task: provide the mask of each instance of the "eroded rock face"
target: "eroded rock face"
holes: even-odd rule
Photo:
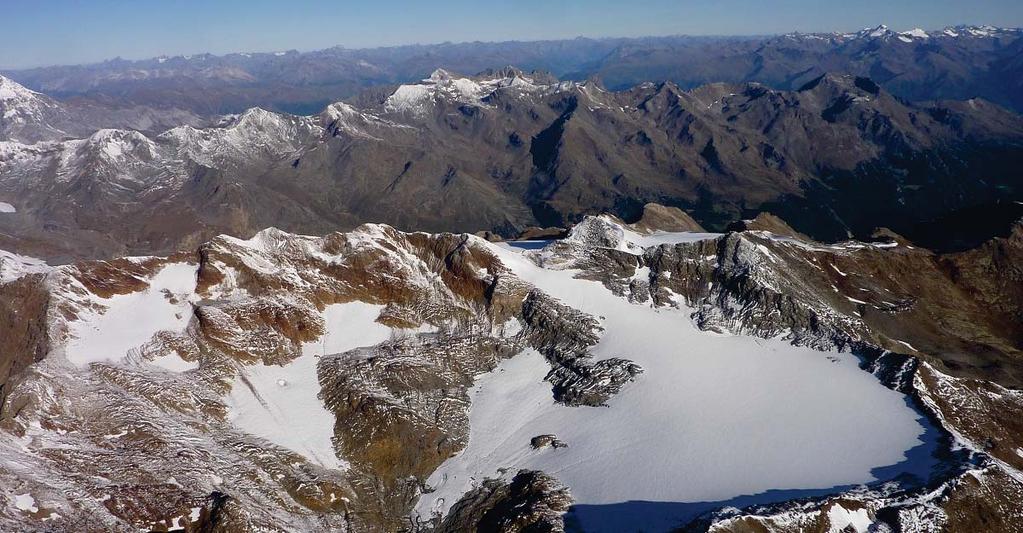
[[[953,375],[989,379],[1014,388],[1023,384],[1020,366],[1021,306],[1023,299],[1023,232],[1018,225],[1010,237],[994,239],[980,248],[960,253],[942,255],[896,241],[865,243],[853,241],[831,245],[762,230],[735,232],[695,240],[638,248],[626,239],[622,226],[607,218],[592,218],[579,225],[569,237],[535,254],[535,260],[546,267],[580,269],[578,277],[600,281],[610,290],[633,301],[672,306],[680,302],[696,309],[693,318],[702,328],[765,337],[784,336],[799,344],[822,348],[868,345],[924,358]]]
[[[601,329],[596,319],[571,307],[564,305],[541,291],[533,289],[523,302],[522,315],[525,325],[521,335],[543,354],[552,367],[545,379],[553,384],[554,398],[558,401],[570,405],[600,406],[643,370],[639,366],[624,358],[612,358],[594,361],[588,349],[597,343]]]
[[[650,233],[658,231],[667,232],[705,232],[704,228],[686,212],[676,207],[665,206],[655,203],[646,203],[643,208],[640,219],[629,225],[632,229],[644,233]]]
[[[520,348],[514,340],[480,333],[454,332],[414,335],[384,343],[322,358],[317,368],[324,402],[336,417],[335,433],[340,444],[339,453],[353,465],[349,475],[356,487],[363,508],[353,513],[352,521],[366,527],[399,528],[419,493],[420,483],[442,462],[465,447],[469,429],[467,391],[476,375],[492,370],[501,359],[514,355]]]
[[[3,407],[9,380],[33,363],[43,358],[49,349],[49,339],[46,324],[46,317],[49,304],[49,295],[42,275],[31,275],[6,283],[0,284],[0,419],[5,418]]]
[[[435,529],[437,533],[448,532],[481,531],[509,533],[560,533],[565,531],[564,514],[572,503],[570,492],[549,475],[537,471],[521,470],[509,481],[486,479],[480,486],[462,497]]]
[[[314,238],[269,229],[247,241],[222,236],[200,246],[197,253],[77,264],[5,284],[0,289],[24,300],[6,320],[19,334],[5,337],[18,356],[4,359],[12,378],[4,388],[3,431],[15,441],[0,443],[33,472],[0,468],[0,478],[47,502],[36,518],[51,517],[53,528],[73,528],[87,514],[103,528],[171,528],[189,524],[243,532],[261,527],[366,531],[402,529],[427,477],[442,461],[464,448],[468,432],[468,390],[475,377],[530,345],[548,352],[553,396],[573,405],[602,403],[638,371],[625,360],[590,361],[585,349],[599,340],[597,322],[534,290],[505,267],[483,241],[466,235],[407,233],[372,224],[350,233]],[[329,334],[323,311],[329,306],[356,301],[380,307],[376,323],[393,328],[392,338],[380,344],[321,356],[311,365],[319,403],[334,419],[332,447],[345,466],[337,470],[283,445],[249,433],[236,425],[237,396],[251,393],[270,412],[276,391],[259,389],[258,369],[288,368],[311,356],[305,347]],[[106,315],[119,299],[146,295],[148,304],[174,308],[180,329],[160,330],[127,354],[90,353],[86,360],[65,355],[81,332],[74,324]],[[161,288],[154,282],[165,268],[185,272],[186,292]],[[68,487],[91,498],[69,500]],[[109,481],[80,481],[83,472]],[[279,378],[276,387],[302,386]],[[0,521],[22,518],[0,513]]]

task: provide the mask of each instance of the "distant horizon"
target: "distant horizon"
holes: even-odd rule
[[[414,0],[368,3],[331,0],[296,0],[286,3],[269,0],[178,0],[172,3],[156,0],[49,0],[45,2],[13,1],[4,6],[5,24],[0,36],[0,66],[7,70],[93,64],[119,57],[133,61],[162,56],[269,52],[287,50],[307,52],[339,46],[355,50],[450,43],[562,40],[580,37],[595,39],[638,38],[649,36],[734,37],[848,31],[885,24],[896,29],[937,28],[959,25],[1023,26],[1023,3],[1016,0],[977,0],[968,4],[955,0],[859,0],[852,2],[833,0],[638,0],[626,3],[609,0],[493,0],[484,4],[468,0],[439,0],[428,4]]]
[[[781,32],[721,34],[710,33],[702,34],[683,33],[667,34],[623,35],[581,35],[553,38],[514,38],[495,40],[472,40],[421,42],[411,42],[370,46],[349,46],[342,43],[312,48],[281,48],[260,50],[246,49],[213,52],[203,51],[180,53],[162,53],[154,55],[134,56],[114,56],[92,61],[76,63],[56,63],[29,65],[17,67],[0,64],[0,71],[20,71],[55,67],[94,66],[116,61],[139,62],[165,58],[169,59],[202,56],[224,57],[233,55],[256,54],[286,54],[291,53],[306,54],[337,48],[354,51],[361,51],[395,49],[409,47],[426,47],[448,45],[556,42],[582,39],[595,41],[685,38],[747,38],[751,39],[792,34],[849,34],[883,26],[894,32],[903,32],[915,29],[921,29],[930,32],[961,26],[981,27],[986,26],[1004,29],[1023,29],[1023,25],[969,24],[964,23],[950,24],[927,28],[920,26],[902,28],[889,25],[884,22],[855,29],[837,29],[808,31],[794,30]]]

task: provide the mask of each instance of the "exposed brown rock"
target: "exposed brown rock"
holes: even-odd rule
[[[40,478],[65,480],[89,495],[67,503],[74,519],[94,513],[105,527],[167,528],[188,508],[201,507],[200,523],[219,531],[244,531],[261,527],[377,531],[403,528],[428,475],[444,460],[464,447],[468,434],[468,391],[475,377],[530,344],[548,359],[553,396],[568,405],[601,405],[641,370],[626,359],[593,360],[589,351],[601,336],[597,318],[566,306],[515,277],[478,238],[462,235],[406,234],[385,226],[367,226],[354,233],[315,238],[267,231],[248,243],[222,237],[202,246],[197,267],[202,296],[186,331],[156,334],[131,364],[98,363],[76,373],[45,359],[22,370],[3,407],[3,428],[19,436],[34,431],[33,455],[11,448],[15,460],[31,464]],[[694,305],[696,321],[705,327],[768,336],[787,333],[793,341],[816,346],[876,347],[899,351],[904,383],[933,411],[941,425],[978,449],[978,462],[992,459],[1018,469],[1020,394],[986,380],[1011,384],[1019,373],[1013,318],[1019,311],[1020,232],[964,254],[940,255],[899,243],[825,245],[778,237],[761,230],[636,251],[615,240],[610,217],[554,244],[542,254],[551,267],[576,268],[637,303]],[[286,364],[324,331],[318,312],[324,305],[356,300],[384,305],[379,322],[397,327],[433,326],[439,333],[403,333],[380,345],[321,357],[317,368],[324,402],[336,416],[334,444],[352,467],[345,472],[322,469],[296,453],[237,431],[227,421],[226,392],[246,385],[243,370],[248,364]],[[558,531],[570,498],[554,481],[535,472],[510,482],[488,481],[466,496],[439,525],[450,530]],[[0,288],[0,295],[33,299],[42,290],[50,300],[36,302],[37,311],[56,324],[72,315],[81,295],[144,289],[155,270],[115,261],[64,267],[51,275],[47,286],[31,276]],[[965,476],[949,493],[949,522],[968,527],[1005,527],[1015,515],[1016,482],[989,469],[975,487]],[[199,368],[183,373],[153,372],[142,363],[172,351]],[[825,528],[828,501],[802,504],[799,529]],[[785,522],[742,516],[729,524],[733,531],[785,530]],[[213,521],[210,472],[225,478],[219,489],[230,495]],[[43,351],[36,332],[27,327],[11,337],[18,346]],[[861,502],[874,518],[897,506],[866,498]],[[529,444],[557,446],[556,435],[539,435]],[[503,332],[508,321],[521,321],[523,331],[510,337]],[[0,482],[20,479],[0,464]],[[862,500],[841,497],[847,510]],[[83,472],[104,484],[78,481]],[[632,279],[645,266],[651,273],[642,280]],[[46,487],[53,502],[63,493]],[[103,283],[104,271],[117,283]]]
[[[43,274],[25,276],[9,283],[0,283],[0,426],[11,414],[4,411],[6,394],[20,372],[33,363],[42,359],[50,349],[47,316],[50,303],[50,295],[45,283]]]
[[[342,455],[352,463],[352,476],[360,508],[352,518],[369,528],[398,528],[414,501],[418,487],[440,463],[464,447],[468,436],[468,390],[476,375],[492,370],[500,360],[516,353],[520,349],[513,341],[462,333],[451,335],[425,334],[407,337],[376,346],[322,358],[318,368],[324,403],[336,416],[335,428]]]
[[[795,230],[779,217],[767,212],[760,212],[754,219],[746,220],[741,220],[732,224],[728,228],[729,231],[766,231],[777,235],[794,238],[806,241],[812,241],[812,239],[806,235]]]
[[[1023,392],[1007,389],[994,383],[971,379],[957,379],[938,372],[928,365],[921,365],[916,374],[916,389],[927,404],[950,427],[977,449],[989,454],[1015,469],[1023,472],[1023,456],[1019,453],[1023,448]]]
[[[541,228],[541,227],[532,226],[526,228],[517,235],[517,240],[549,240],[562,238],[566,235],[568,230],[564,228],[554,227]]]
[[[961,477],[942,505],[947,518],[943,526],[943,531],[956,532],[997,533],[1018,533],[1023,531],[1023,483],[1001,469],[993,468],[983,471],[973,472]]]
[[[103,157],[104,137],[47,148],[27,145],[0,163],[0,195],[18,199],[18,213],[0,218],[0,247],[59,261],[127,255],[162,254],[196,245],[224,233],[248,238],[268,226],[311,235],[351,229],[368,220],[425,231],[489,231],[509,238],[532,226],[568,226],[591,214],[606,212],[631,220],[651,201],[683,206],[705,227],[719,229],[751,209],[774,211],[819,240],[864,237],[879,224],[909,235],[920,222],[1018,197],[1018,164],[1023,153],[1023,120],[1009,111],[972,100],[968,103],[912,104],[851,76],[826,73],[796,91],[775,90],[759,84],[709,85],[687,91],[670,82],[645,84],[622,91],[605,91],[596,83],[537,84],[541,90],[525,91],[513,84],[496,89],[480,103],[441,95],[419,112],[394,111],[377,99],[358,111],[333,105],[319,117],[300,117],[250,110],[229,125],[194,134],[146,138],[133,131],[110,133],[134,146],[115,161]],[[212,147],[194,140],[205,136],[220,138],[229,127],[244,129],[251,145]],[[277,127],[255,127],[264,121]]]
[[[553,478],[543,472],[522,470],[510,482],[488,479],[479,487],[469,492],[457,502],[436,529],[436,533],[450,533],[470,531],[510,533],[561,533],[565,531],[564,516],[572,502],[569,490],[563,487]]]
[[[500,242],[504,240],[503,237],[490,231],[480,231],[475,233],[476,236],[484,239],[490,242]]]
[[[874,230],[871,235],[871,238],[877,240],[897,243],[906,246],[912,246],[913,243],[901,235],[890,229],[885,227],[881,227]]]
[[[657,231],[672,232],[705,232],[704,228],[687,213],[676,207],[669,207],[654,203],[648,203],[643,206],[643,211],[639,220],[629,225],[633,229],[641,233],[649,233]]]

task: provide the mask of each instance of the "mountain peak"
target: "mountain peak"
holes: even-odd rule
[[[15,81],[0,74],[0,101],[4,102],[13,101],[20,101],[38,98],[43,95],[27,88]]]
[[[97,154],[111,161],[117,161],[127,157],[149,159],[154,157],[156,148],[152,141],[138,131],[118,129],[100,129],[91,135],[86,141],[84,145]]]
[[[875,82],[867,77],[855,76],[830,72],[826,72],[799,88],[798,92],[814,91],[815,92],[826,91],[853,92],[864,92],[875,96],[881,93],[881,87]]]
[[[436,68],[431,74],[425,81],[429,81],[438,82],[450,80],[455,77],[452,73],[442,68]]]
[[[444,69],[437,69],[428,77],[415,84],[405,84],[398,87],[385,101],[385,109],[394,112],[410,112],[421,115],[426,113],[432,102],[443,100],[472,104],[479,104],[486,98],[501,89],[510,88],[531,91],[542,85],[553,85],[557,83],[556,78],[544,72],[537,72],[527,75],[517,68],[509,66],[501,69],[489,69],[471,77],[458,75]]]
[[[880,24],[875,27],[869,27],[857,32],[856,36],[860,38],[868,38],[872,39],[883,38],[891,36],[894,33],[884,24]]]

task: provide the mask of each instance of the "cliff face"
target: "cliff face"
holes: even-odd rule
[[[47,327],[47,314],[49,302],[49,294],[42,275],[32,274],[8,283],[0,283],[0,354],[0,407],[4,406],[7,391],[14,387],[18,375],[30,365],[42,359],[49,350],[50,345]],[[0,411],[0,418],[6,418],[14,415]]]

